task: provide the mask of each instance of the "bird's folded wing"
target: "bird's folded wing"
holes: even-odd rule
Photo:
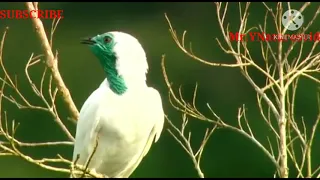
[[[154,118],[155,122],[155,123],[149,135],[145,145],[139,157],[135,163],[135,164],[126,169],[122,172],[122,178],[124,178],[129,177],[132,173],[137,167],[139,165],[143,158],[149,151],[153,142],[157,142],[160,137],[161,133],[163,129],[164,121],[164,114],[162,106],[162,103],[160,95],[157,91],[152,88],[153,93],[154,92],[150,99],[155,101],[153,101],[156,106],[154,106],[155,111],[150,112],[150,118]]]
[[[131,166],[126,169],[121,173],[121,177],[124,178],[128,178],[130,176],[140,163],[145,155],[148,153],[155,139],[155,143],[157,141],[160,135],[161,131],[156,131],[160,129],[157,125],[155,126],[154,126],[148,138],[144,148],[142,152],[136,162]],[[162,126],[160,124],[160,123],[158,125]],[[162,131],[162,128],[161,129]]]
[[[95,139],[97,135],[97,127],[100,118],[98,110],[99,110],[99,101],[96,100],[100,98],[99,95],[99,90],[95,90],[86,101],[80,111],[80,117],[77,123],[76,138],[73,155],[73,162],[76,158],[78,153],[83,155],[79,158],[78,162],[79,164],[83,164],[85,162],[89,155],[88,153],[93,151]]]

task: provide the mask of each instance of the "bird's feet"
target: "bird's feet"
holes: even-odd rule
[[[90,174],[97,178],[109,178],[105,175],[101,174],[97,172],[95,168],[94,168],[90,170]]]

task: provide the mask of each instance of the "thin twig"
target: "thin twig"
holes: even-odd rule
[[[77,120],[79,116],[79,113],[72,99],[71,95],[64,82],[62,78],[58,69],[57,60],[53,54],[51,47],[46,34],[45,31],[42,21],[38,18],[33,18],[31,19],[36,30],[38,36],[41,42],[42,47],[46,57],[46,64],[52,74],[55,83],[58,89],[62,96],[62,98],[64,102],[67,106],[71,115],[72,119]],[[35,8],[32,2],[26,2],[25,4],[29,12],[31,12],[35,10]]]

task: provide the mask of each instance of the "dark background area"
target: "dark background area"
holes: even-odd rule
[[[198,83],[198,95],[197,104],[201,112],[212,117],[206,106],[207,102],[222,119],[231,124],[237,124],[237,111],[242,104],[246,104],[248,118],[255,132],[258,139],[268,146],[266,137],[270,132],[260,115],[257,107],[256,94],[237,68],[210,67],[193,60],[184,54],[176,45],[171,37],[164,13],[168,15],[180,38],[184,29],[188,31],[186,40],[192,42],[193,52],[202,58],[212,62],[234,63],[235,59],[221,50],[214,38],[222,38],[217,21],[215,4],[210,2],[189,2],[179,3],[175,2],[125,3],[108,2],[94,3],[85,2],[81,3],[53,2],[51,3],[39,3],[39,9],[62,9],[64,16],[57,28],[54,38],[54,49],[59,50],[59,66],[61,74],[71,93],[76,106],[80,109],[86,99],[102,82],[104,75],[99,63],[87,47],[79,43],[81,38],[91,36],[109,31],[121,31],[129,33],[139,39],[147,54],[149,66],[148,85],[158,89],[161,93],[165,112],[175,124],[181,125],[181,114],[173,109],[168,100],[168,92],[161,70],[161,55],[166,53],[166,65],[169,78],[176,89],[181,85],[186,99],[191,100],[195,84]],[[219,129],[214,133],[205,150],[202,161],[203,171],[207,177],[272,177],[275,169],[273,165],[263,152],[243,136],[225,129]],[[7,25],[10,29],[5,43],[4,54],[4,62],[11,75],[17,74],[19,86],[27,97],[35,104],[41,104],[38,98],[33,95],[24,75],[24,66],[33,51],[36,55],[42,53],[38,39],[35,33],[30,19],[0,19],[0,32],[4,30]],[[191,159],[167,131],[168,126],[166,122],[163,133],[158,143],[154,144],[149,153],[131,177],[197,177]],[[45,113],[27,110],[19,110],[11,104],[4,102],[2,107],[7,111],[9,120],[16,119],[20,124],[16,137],[22,141],[27,142],[39,142],[63,140],[68,140],[49,115]],[[68,177],[64,174],[48,171],[26,162],[16,157],[0,157],[0,177]],[[317,87],[314,83],[308,80],[302,80],[297,93],[296,118],[303,116],[306,121],[307,128],[311,127],[317,115],[316,97]],[[72,158],[73,146],[62,146],[64,147],[24,148],[21,150],[34,158],[53,157],[58,153],[67,158]],[[265,7],[260,3],[251,3],[248,27],[264,23]],[[192,144],[197,148],[208,124],[192,118],[190,124],[193,134]],[[239,21],[238,3],[230,3],[227,19],[233,31],[238,27]],[[66,120],[67,113],[62,103],[58,102],[60,114],[74,135],[76,126]],[[313,148],[314,168],[320,164],[320,156],[318,152],[320,147],[319,138],[317,138]],[[25,9],[24,3],[7,3],[0,3],[1,9]],[[306,22],[311,19],[319,3],[314,3],[303,13]],[[33,69],[31,76],[37,80],[41,79],[42,65]],[[252,46],[252,53],[258,62],[262,60],[258,46]],[[263,75],[254,72],[252,76],[258,82],[264,83]],[[319,18],[308,32],[318,32]],[[49,31],[52,20],[43,20],[45,27]],[[293,3],[292,8],[300,9],[301,3]],[[294,166],[290,166],[291,173],[295,174]],[[276,3],[267,3],[274,8]]]

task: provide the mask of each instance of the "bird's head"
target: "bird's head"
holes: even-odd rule
[[[107,76],[107,79],[110,87],[115,93],[120,94],[124,93],[126,90],[128,88],[145,84],[146,78],[146,74],[148,70],[148,65],[145,52],[138,40],[134,37],[126,33],[113,31],[115,32],[109,32],[102,34],[97,35],[93,37],[82,40],[82,43],[89,45],[92,52],[99,60]]]

